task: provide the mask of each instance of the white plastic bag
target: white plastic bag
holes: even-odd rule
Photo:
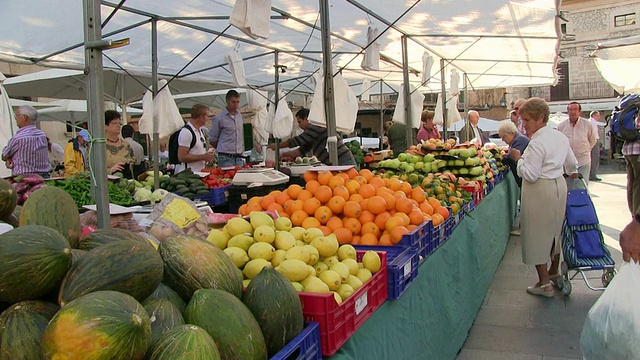
[[[640,298],[640,265],[632,262],[623,264],[618,272],[605,291],[592,307],[587,316],[581,335],[580,344],[583,358],[587,360],[612,360],[637,359],[640,351],[640,308],[637,303]]]

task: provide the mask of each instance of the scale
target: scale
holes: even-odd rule
[[[313,167],[323,165],[320,163],[316,163],[314,164],[290,164],[289,167],[292,176],[295,176],[300,177],[307,171],[312,169]]]
[[[237,171],[232,181],[232,184],[238,186],[245,186],[256,183],[259,183],[263,185],[276,185],[285,183],[289,181],[289,176],[277,170],[269,168],[256,168],[252,169],[243,169]]]

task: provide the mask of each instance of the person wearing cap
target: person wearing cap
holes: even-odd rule
[[[88,161],[87,146],[89,139],[89,134],[87,130],[83,129],[78,133],[77,137],[69,141],[64,150],[64,177],[69,177],[85,170],[88,166]]]

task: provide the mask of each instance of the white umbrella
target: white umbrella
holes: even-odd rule
[[[619,93],[640,92],[640,78],[633,69],[638,69],[640,66],[640,35],[636,35],[597,44],[596,50],[590,55],[595,58],[595,63],[598,69],[607,82]]]
[[[31,101],[10,98],[9,100],[11,107],[15,108],[16,107],[27,105],[36,108],[36,109],[41,108],[51,107],[57,105],[52,105],[51,103],[47,103]]]
[[[3,85],[6,78],[0,71],[0,151],[6,146],[10,138],[14,135],[17,130],[17,126],[14,114],[11,108],[9,96]],[[0,162],[0,177],[6,177],[11,175],[11,171],[7,169],[4,162]]]
[[[38,110],[38,119],[42,121],[62,121],[73,125],[77,123],[81,123],[87,120],[88,115],[87,104],[86,100],[73,100],[65,99],[46,103],[49,107]],[[132,115],[138,115],[142,114],[142,110],[130,107],[126,107],[126,113]],[[116,105],[116,110],[122,114],[122,108]]]

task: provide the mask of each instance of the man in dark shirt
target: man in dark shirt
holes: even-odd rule
[[[329,154],[326,148],[327,144],[328,132],[326,128],[310,124],[308,120],[309,113],[308,109],[303,108],[296,113],[296,119],[301,129],[305,130],[302,134],[280,143],[280,147],[299,147],[298,149],[283,153],[282,156],[287,157],[295,157],[300,156],[305,153],[312,152],[321,163],[328,165],[356,165],[355,160],[351,152],[342,142],[342,140],[338,140],[337,146],[338,156],[338,164],[330,164]],[[275,151],[275,144],[270,144],[269,148]]]

